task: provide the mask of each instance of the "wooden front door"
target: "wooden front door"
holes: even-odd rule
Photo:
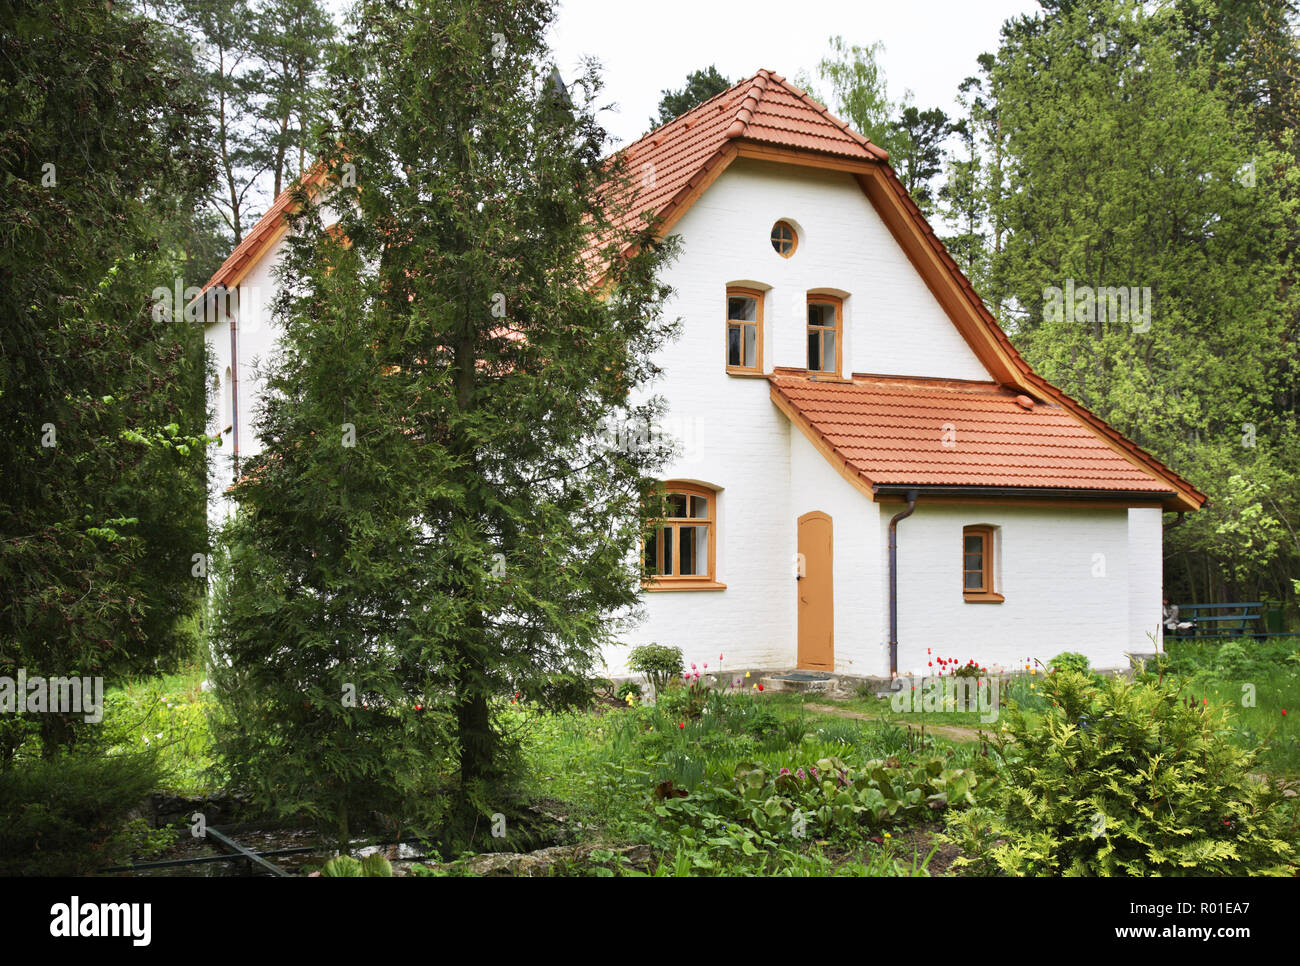
[[[830,671],[834,669],[833,638],[834,630],[833,607],[833,543],[831,518],[823,512],[814,511],[799,517],[797,540],[801,574],[796,581],[798,597],[798,667]]]

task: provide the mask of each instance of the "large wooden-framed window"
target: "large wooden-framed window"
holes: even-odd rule
[[[834,374],[838,375],[841,370],[842,338],[842,301],[834,296],[809,294],[807,302],[807,371]]]
[[[763,373],[762,353],[763,331],[763,293],[756,290],[734,287],[728,287],[726,295],[726,367],[728,372],[751,374]]]
[[[1001,602],[1005,599],[996,589],[996,551],[995,544],[997,528],[989,525],[972,525],[963,528],[962,541],[962,588],[965,602]]]
[[[644,547],[645,568],[648,576],[644,587],[649,590],[691,590],[724,589],[716,579],[717,492],[707,487],[681,482],[669,481],[662,486],[662,515],[657,519]]]

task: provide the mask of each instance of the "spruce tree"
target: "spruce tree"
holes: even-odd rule
[[[633,214],[637,187],[603,151],[606,137],[594,114],[600,83],[594,66],[566,87],[549,62],[543,35],[555,11],[549,2],[360,2],[329,78],[337,124],[321,134],[321,163],[331,179],[321,204],[303,195],[277,313],[284,330],[258,431],[265,449],[244,467],[215,632],[215,679],[226,716],[218,735],[244,784],[281,809],[311,808],[345,835],[376,809],[428,822],[428,786],[437,800],[496,812],[506,795],[513,757],[494,709],[510,697],[556,709],[581,700],[602,648],[616,638],[619,617],[635,610],[641,572],[636,550],[652,500],[655,449],[602,445],[601,432],[653,419],[650,354],[670,333],[655,272],[669,252]]]

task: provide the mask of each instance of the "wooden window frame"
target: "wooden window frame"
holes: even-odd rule
[[[775,253],[781,257],[787,259],[793,256],[799,245],[799,233],[790,221],[783,219],[778,219],[773,225],[769,233],[769,242],[772,246]],[[782,251],[775,245],[777,230],[782,227],[788,229],[791,235],[791,248],[787,251]]]
[[[708,534],[707,564],[706,573],[697,575],[657,574],[643,580],[643,590],[652,591],[723,590],[726,586],[716,580],[717,494],[716,490],[702,485],[677,481],[665,481],[658,495],[666,498],[670,493],[707,498],[708,513],[707,517],[664,517],[654,521],[654,529],[662,534],[666,529],[672,532],[671,542],[674,548],[678,547],[677,529],[682,526],[706,526]],[[656,541],[657,552],[662,554],[663,538]],[[674,554],[674,567],[679,566],[679,556]],[[655,568],[660,569],[660,561],[655,560]],[[645,546],[642,550],[644,563]]]
[[[815,304],[833,305],[835,312],[835,324],[833,328],[835,335],[835,370],[813,369],[808,365],[812,359],[805,359],[806,370],[810,375],[817,374],[839,378],[842,371],[842,357],[844,340],[843,309],[843,300],[839,297],[825,294],[809,293],[806,300],[806,307]],[[808,334],[814,329],[819,332],[819,347],[824,347],[820,333],[832,328],[827,326],[817,326],[807,323],[805,311],[805,354]]]
[[[740,375],[760,375],[764,374],[763,349],[763,313],[764,293],[758,290],[741,287],[728,286],[726,290],[724,305],[724,365],[728,373]],[[744,352],[743,329],[744,325],[753,324],[756,328],[756,354],[754,367],[734,366],[730,363],[729,352],[729,334],[733,322],[741,327],[741,355],[742,361]],[[732,297],[752,298],[756,301],[755,321],[751,323],[730,319],[729,306]]]
[[[964,601],[971,603],[1002,603],[1005,598],[997,592],[995,568],[996,540],[997,527],[982,524],[965,526],[962,531],[961,558],[961,584]],[[982,539],[981,560],[981,576],[982,586],[978,589],[969,589],[966,585],[966,575],[975,571],[968,571],[965,564],[967,538],[977,536]]]

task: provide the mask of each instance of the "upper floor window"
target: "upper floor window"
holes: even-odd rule
[[[1005,599],[995,589],[995,539],[997,528],[987,525],[974,525],[963,527],[962,567],[964,599],[968,602],[1000,602]]]
[[[807,344],[807,369],[811,372],[839,373],[841,348],[841,300],[832,296],[817,295],[808,297]]]
[[[720,587],[715,581],[716,491],[699,485],[676,482],[664,483],[662,516],[658,518],[644,548],[645,569],[651,576],[651,586],[661,588],[670,587],[703,589]]]
[[[792,225],[787,221],[779,220],[772,227],[770,238],[772,246],[776,252],[785,258],[790,258],[798,246],[798,236]]]
[[[726,302],[727,306],[726,329],[726,366],[729,371],[762,373],[762,319],[763,297],[760,291],[738,288],[728,288]]]

